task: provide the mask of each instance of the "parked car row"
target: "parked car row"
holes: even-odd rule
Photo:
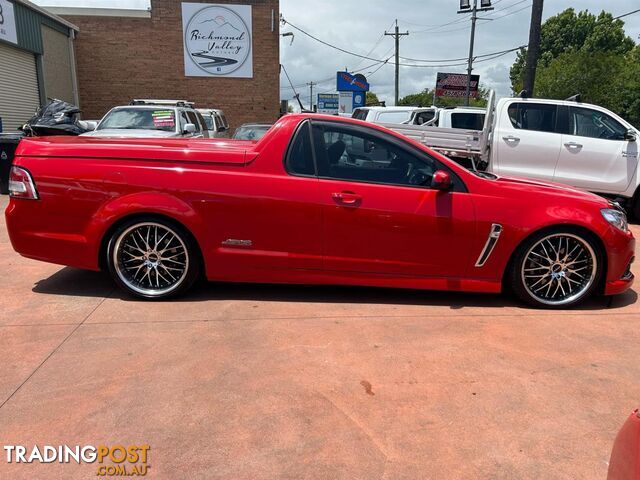
[[[513,175],[544,181],[553,181],[602,195],[618,202],[640,219],[640,179],[638,145],[639,130],[614,113],[600,106],[583,103],[574,98],[566,100],[554,100],[534,98],[503,98],[496,102],[492,92],[486,112],[475,112],[484,117],[484,124],[480,125],[468,118],[469,125],[462,129],[450,121],[444,129],[445,119],[456,115],[456,109],[444,110],[439,127],[434,127],[428,120],[423,126],[411,121],[420,111],[404,112],[410,119],[395,123],[389,121],[393,112],[382,114],[375,111],[368,112],[366,119],[383,125],[465,164],[466,159],[471,168],[500,175]]]
[[[117,136],[122,137],[192,137],[219,138],[228,136],[228,124],[224,115],[220,110],[208,109],[196,109],[193,103],[182,100],[135,99],[129,105],[113,107],[97,125],[94,131],[82,134],[86,136],[107,137]]]

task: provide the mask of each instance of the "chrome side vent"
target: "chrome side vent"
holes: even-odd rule
[[[503,229],[502,225],[493,223],[491,227],[488,238],[475,264],[475,267],[482,267],[486,263],[490,256],[497,243]]]

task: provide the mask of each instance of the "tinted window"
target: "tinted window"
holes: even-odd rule
[[[353,118],[360,120],[366,120],[367,114],[368,111],[365,109],[357,109],[353,112],[352,117]]]
[[[432,120],[435,116],[435,111],[430,110],[432,111],[427,111],[421,112],[416,115],[414,123],[417,125],[422,125]]]
[[[317,126],[314,122],[314,142],[316,142],[316,154],[320,176],[337,179],[388,184],[420,186],[429,185],[434,172],[437,168],[435,160],[425,156],[420,158],[406,150],[382,139],[375,135],[340,126],[327,125]]]
[[[556,123],[557,109],[556,105],[530,103],[528,102],[514,102],[508,108],[508,114],[512,124],[516,129],[520,129],[547,132],[556,132]]]
[[[199,123],[193,111],[186,111],[187,117],[190,123],[194,124],[195,128],[196,128],[196,132],[200,132],[201,128]]]
[[[596,138],[615,140],[623,140],[627,129],[617,121],[605,113],[587,108],[579,107],[570,107],[569,120],[569,134],[573,135]]]
[[[208,114],[204,116],[204,119],[208,130],[215,130],[213,119],[211,115]]]
[[[482,130],[484,125],[484,113],[451,113],[451,122],[452,128],[466,129],[477,130]]]
[[[197,118],[202,130],[208,130],[208,128],[205,120],[201,113],[197,111],[194,112]]]
[[[294,174],[305,175],[315,175],[315,169],[311,145],[309,121],[302,124],[298,129],[288,151],[286,163],[287,171]]]

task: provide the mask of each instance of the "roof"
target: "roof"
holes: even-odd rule
[[[399,111],[410,111],[419,108],[415,106],[390,106],[386,107],[380,106],[367,106],[363,107],[355,107],[358,109],[364,109],[376,111],[384,111],[388,112]]]
[[[46,7],[52,12],[58,15],[71,16],[92,16],[115,17],[144,18],[151,18],[151,12],[147,9],[130,9],[108,8],[75,7],[74,7]]]
[[[80,30],[79,27],[55,14],[57,12],[54,12],[55,8],[51,7],[44,8],[37,5],[28,0],[13,0],[14,3],[19,3],[32,10],[39,13],[44,16],[49,18],[77,32]]]

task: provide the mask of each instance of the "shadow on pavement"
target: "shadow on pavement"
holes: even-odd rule
[[[221,300],[240,300],[317,303],[384,304],[438,306],[447,306],[453,309],[469,307],[502,308],[507,307],[527,307],[509,295],[481,294],[367,287],[343,286],[328,286],[261,284],[245,284],[206,282],[202,281],[186,295],[170,301],[175,302],[191,302]],[[65,267],[49,277],[37,282],[32,290],[36,293],[58,295],[100,297],[109,296],[126,301],[143,301],[130,296],[115,287],[107,273],[87,271]],[[633,289],[615,297],[595,297],[574,310],[593,310],[622,308],[636,302],[638,295]]]

